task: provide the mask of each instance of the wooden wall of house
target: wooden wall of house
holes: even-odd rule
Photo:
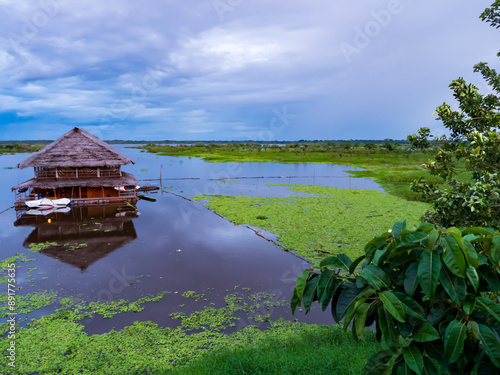
[[[91,198],[112,197],[117,197],[119,196],[119,192],[115,189],[111,187],[87,187],[87,198]]]
[[[47,189],[35,189],[36,194],[40,193],[42,198],[58,199],[63,198],[75,199],[82,198],[92,198],[115,197],[119,197],[119,191],[111,187],[69,187],[67,188]],[[79,196],[81,191],[81,197]]]

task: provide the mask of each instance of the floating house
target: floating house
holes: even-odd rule
[[[122,171],[120,166],[135,162],[85,130],[76,127],[22,162],[17,165],[20,169],[30,167],[34,168],[35,177],[12,188],[16,193],[14,205],[18,208],[26,208],[25,201],[46,198],[52,199],[69,198],[76,205],[86,206],[120,202],[127,202],[136,203],[138,199],[135,188],[138,182],[133,175]]]

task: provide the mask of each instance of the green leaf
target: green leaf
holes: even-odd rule
[[[411,369],[409,367],[404,361],[399,361],[398,363],[399,358],[398,356],[396,367],[395,366],[396,371],[396,375],[412,375],[413,373]],[[392,373],[393,375],[394,373],[394,369]]]
[[[427,342],[425,345],[425,350],[428,355],[439,363],[442,369],[448,369],[449,365],[446,357],[442,340],[437,340],[435,341]],[[447,371],[442,371],[440,372],[444,373]]]
[[[349,268],[352,263],[352,260],[346,255],[342,253],[337,255],[337,258],[344,263],[347,267],[347,269]]]
[[[454,309],[442,303],[439,297],[435,297],[431,303],[434,307],[428,312],[427,318],[427,322],[433,326],[437,326],[441,320],[452,313]]]
[[[413,334],[410,338],[417,342],[428,342],[440,339],[441,337],[438,331],[431,325],[430,324],[425,322],[421,325],[417,327]]]
[[[500,293],[500,280],[498,276],[498,272],[493,270],[490,268],[480,267],[477,271],[480,276],[480,280],[484,280],[488,283],[488,287],[490,291],[497,294]]]
[[[439,375],[439,371],[438,370],[432,361],[427,357],[423,357],[424,365],[422,373],[424,375]]]
[[[393,225],[392,232],[395,238],[399,238],[400,236],[402,231],[406,229],[406,220],[398,222],[397,222]]]
[[[422,354],[418,348],[412,343],[410,346],[403,348],[403,353],[404,359],[407,365],[414,371],[418,374],[422,374],[424,363]]]
[[[443,232],[450,235],[456,235],[462,237],[462,231],[456,227],[449,227]]]
[[[343,327],[344,331],[346,331],[352,320],[354,318],[358,308],[363,304],[365,303],[366,299],[367,298],[361,298],[349,306],[344,316],[344,320]],[[353,330],[353,334],[355,334],[355,330]]]
[[[434,225],[427,222],[422,222],[417,229],[418,231],[422,231],[423,232],[428,233],[434,229]]]
[[[382,351],[375,354],[370,357],[364,369],[364,375],[377,375],[388,374],[390,369],[387,364],[392,358],[395,354],[393,350],[389,349]]]
[[[418,263],[411,263],[408,267],[405,273],[404,284],[405,293],[412,297],[417,287],[418,287]]]
[[[331,256],[326,258],[325,258],[321,261],[319,266],[322,271],[325,268],[332,270],[336,270],[341,269],[348,271],[348,266],[343,262],[335,256]]]
[[[318,301],[321,303],[322,307],[322,311],[325,311],[329,304],[332,300],[335,293],[339,290],[341,285],[342,285],[342,281],[340,280],[334,280],[333,282],[329,283],[324,291],[320,300]]]
[[[476,250],[472,244],[468,240],[464,238],[463,241],[464,248],[466,252],[467,255],[468,265],[473,267],[474,268],[478,268],[479,266],[479,258]]]
[[[497,302],[492,301],[487,298],[483,297],[477,297],[476,300],[484,310],[498,321],[500,322],[500,304]]]
[[[380,299],[387,311],[397,320],[401,322],[405,322],[406,318],[405,311],[402,303],[391,291],[385,291],[378,295]]]
[[[500,341],[498,337],[488,326],[479,323],[480,340],[485,351],[488,356],[493,364],[498,368],[500,368]]]
[[[428,233],[427,242],[427,249],[430,251],[434,251],[435,246],[440,234],[438,230],[434,229]]]
[[[296,291],[297,296],[299,299],[299,306],[302,299],[302,297],[307,283],[307,279],[310,273],[310,271],[309,270],[305,270],[299,276],[297,280],[295,289]]]
[[[373,253],[381,247],[387,245],[387,237],[388,236],[384,235],[382,236],[376,237],[366,244],[364,249],[366,258],[371,261],[371,257]],[[352,268],[352,264],[350,268],[351,270]]]
[[[441,237],[440,242],[444,250],[443,255],[443,260],[446,265],[450,271],[454,274],[459,277],[464,277],[465,275],[466,263],[464,255],[462,251],[456,241],[452,236],[446,235],[443,237]]]
[[[339,318],[342,318],[351,304],[357,300],[360,293],[362,289],[357,288],[356,285],[349,283],[343,283],[342,290],[336,305],[336,313]]]
[[[480,338],[479,325],[474,321],[469,321],[467,324],[467,335],[470,341],[471,340],[472,342],[476,342],[480,340]]]
[[[386,249],[379,249],[374,252],[373,258],[371,262],[372,265],[376,265],[377,266],[381,257],[388,252],[387,251]]]
[[[306,310],[306,314],[310,311],[311,307],[316,291],[317,286],[319,279],[319,277],[314,277],[308,281],[305,289],[303,295],[303,303],[304,307]]]
[[[391,284],[391,280],[389,276],[381,269],[373,265],[368,265],[370,266],[366,267],[360,275],[360,277],[367,281],[368,284],[377,289],[386,289],[390,288]]]
[[[473,234],[478,234],[482,235],[491,236],[495,234],[495,230],[491,228],[475,227],[469,227],[471,228],[466,228],[462,233],[462,235]]]
[[[365,325],[367,317],[368,312],[370,308],[370,304],[368,303],[364,303],[360,305],[356,311],[354,321],[354,328],[356,332],[357,337],[361,340],[363,340],[364,336]]]
[[[491,246],[490,255],[491,259],[495,265],[496,266],[500,266],[500,235],[496,235],[498,236],[493,237]]]
[[[498,375],[499,370],[498,369],[491,361],[487,355],[486,355],[481,358],[481,359],[478,366],[477,375]]]
[[[445,266],[441,268],[439,279],[443,287],[450,297],[455,303],[460,304],[464,301],[467,294],[467,291],[465,279],[459,278],[454,275]]]
[[[445,337],[445,353],[449,363],[455,363],[459,357],[462,353],[464,348],[464,343],[466,336],[467,329],[466,328],[466,324],[461,323],[457,320],[453,320],[448,326],[446,330]]]
[[[352,263],[349,267],[349,273],[353,274],[356,270],[358,266],[365,258],[364,254],[363,256],[362,256],[358,258],[354,261]]]
[[[319,279],[317,287],[317,292],[318,300],[321,301],[324,293],[331,284],[335,281],[337,276],[332,270],[327,269],[323,271],[319,277]]]
[[[402,240],[399,246],[403,246],[408,244],[411,243],[419,243],[421,242],[429,236],[426,233],[422,232],[415,232],[417,233],[412,233],[405,236]]]
[[[436,252],[426,251],[428,250],[422,252],[419,263],[418,268],[418,274],[419,282],[424,293],[428,296],[433,296],[439,281],[439,277],[441,266],[441,262],[439,254]]]
[[[471,266],[469,266],[466,271],[466,274],[467,278],[474,289],[476,293],[477,292],[479,287],[479,277],[477,272],[475,268]]]
[[[405,313],[416,318],[424,321],[426,320],[425,313],[422,307],[418,304],[419,303],[407,295],[401,292],[394,292],[394,294],[399,300],[402,303]]]
[[[469,315],[472,314],[475,309],[476,305],[476,300],[475,296],[471,295],[468,295],[465,300],[462,307],[464,312]]]
[[[394,321],[391,314],[386,310],[384,306],[380,306],[377,311],[378,311],[379,319],[377,322],[379,325],[380,330],[385,343],[388,345],[392,343],[398,343],[398,338],[399,336],[395,328]]]

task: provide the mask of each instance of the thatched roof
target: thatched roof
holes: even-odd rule
[[[12,191],[25,188],[32,188],[51,189],[76,186],[87,187],[103,187],[126,186],[135,186],[138,182],[133,175],[122,171],[122,177],[104,178],[92,178],[70,179],[54,179],[56,178],[39,179],[33,178],[16,186],[12,187]]]
[[[106,143],[83,129],[76,127],[22,162],[18,164],[18,168],[35,167],[89,167],[123,165],[130,163],[134,163],[134,161],[116,150]]]

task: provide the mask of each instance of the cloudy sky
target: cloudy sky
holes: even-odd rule
[[[479,20],[479,14],[494,0],[173,0],[84,0],[0,0],[0,140],[23,139],[53,139],[77,125],[104,139],[193,140],[250,140],[349,139],[402,139],[422,126],[430,126],[434,134],[442,134],[442,128],[433,115],[434,109],[444,101],[454,102],[447,84],[461,76],[480,87],[485,85],[472,68],[478,61],[487,61],[498,68],[499,32]]]

